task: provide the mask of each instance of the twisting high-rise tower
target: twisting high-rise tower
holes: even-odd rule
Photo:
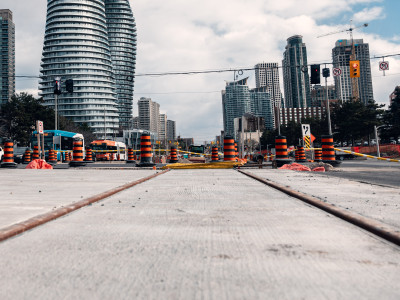
[[[128,0],[106,0],[105,3],[108,32],[111,53],[115,76],[118,108],[120,126],[126,129],[129,127],[129,123],[132,117],[133,97],[134,78],[136,59],[136,29],[135,20]]]
[[[134,19],[127,0],[48,0],[47,9],[46,29],[42,56],[40,89],[46,105],[55,107],[55,98],[53,93],[55,77],[60,77],[63,86],[68,79],[73,79],[74,85],[74,93],[67,93],[63,87],[63,94],[58,97],[57,106],[58,113],[78,123],[84,123],[91,127],[99,137],[112,135],[124,121],[119,121],[130,117],[131,109],[128,114],[121,106],[126,105],[131,108],[133,100],[133,82],[135,66],[136,47],[132,47],[132,53],[127,56],[125,45],[136,45],[136,35]],[[119,9],[121,19],[116,22],[115,15]]]

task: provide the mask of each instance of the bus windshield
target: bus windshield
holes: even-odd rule
[[[189,150],[191,152],[202,154],[204,153],[204,145],[190,145]]]

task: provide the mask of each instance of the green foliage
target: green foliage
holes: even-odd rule
[[[384,113],[383,117],[383,121],[385,126],[385,130],[382,131],[380,135],[382,139],[387,139],[385,140],[393,139],[397,140],[400,136],[400,86],[397,86],[394,92],[395,96],[395,97],[388,110]]]
[[[54,129],[55,117],[54,110],[49,107],[43,106],[43,98],[36,99],[32,95],[25,93],[20,94],[15,94],[11,99],[11,101],[2,105],[0,111],[0,128],[2,128],[1,135],[7,138],[11,138],[19,146],[29,146],[31,136],[33,131],[36,130],[36,121],[39,120],[43,121],[45,130],[49,129]],[[77,124],[69,120],[62,116],[59,116],[59,129],[72,132],[82,133],[85,139],[85,143],[88,144],[96,138],[91,129],[86,123]]]
[[[334,105],[331,117],[334,134],[334,141],[354,141],[368,137],[368,135],[373,133],[374,127],[380,124],[380,117],[383,113],[382,106],[377,104],[374,102],[370,102],[366,105],[359,101],[349,101],[345,102],[340,102]]]
[[[23,93],[13,95],[10,102],[8,102],[2,105],[0,111],[0,126],[3,128],[4,136],[11,139],[20,146],[29,146],[30,137],[35,128],[36,120],[42,120],[47,128],[54,128],[54,110],[42,105],[43,101],[42,98],[38,99],[34,98],[31,94]]]

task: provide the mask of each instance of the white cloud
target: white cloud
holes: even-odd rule
[[[348,33],[336,34],[317,39],[318,35],[348,28],[348,25],[328,24],[323,19],[332,20],[345,14],[354,15],[355,24],[383,16],[380,7],[364,8],[376,4],[385,2],[374,0],[286,0],[282,1],[270,0],[253,0],[249,2],[237,0],[205,0],[201,1],[179,0],[130,0],[136,18],[138,38],[137,73],[197,70],[244,67],[252,67],[259,62],[281,62],[287,38],[296,34],[302,35],[307,47],[309,63],[330,62],[332,49],[336,40],[348,38]],[[194,137],[199,141],[213,138],[222,128],[222,108],[220,91],[224,89],[226,80],[233,80],[233,72],[228,73],[184,76],[136,77],[135,90],[138,94],[134,95],[134,113],[138,113],[136,103],[141,96],[150,97],[161,105],[161,111],[165,112],[170,119],[177,121],[177,132],[186,137]],[[17,74],[39,74],[40,61],[46,14],[45,0],[3,0],[2,5],[13,10],[17,31]],[[354,38],[362,38],[370,44],[371,55],[393,53],[400,53],[399,41],[394,39],[390,41],[369,33],[374,29],[369,27],[365,29],[354,31]],[[372,65],[375,98],[379,101],[388,101],[388,96],[399,83],[396,76],[381,76],[374,59]],[[17,80],[17,89],[22,90],[36,90],[38,83],[34,80]],[[399,57],[390,58],[390,70],[387,75],[400,72]],[[245,72],[243,76],[250,76],[250,86],[254,88],[254,72]],[[333,83],[331,77],[327,83]],[[152,94],[164,92],[167,94]]]
[[[353,20],[355,23],[360,22],[369,22],[373,20],[379,19],[383,19],[385,16],[385,14],[383,12],[383,7],[374,7],[370,8],[366,8],[359,12],[355,14],[354,15]]]

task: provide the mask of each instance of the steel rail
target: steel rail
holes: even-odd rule
[[[170,170],[166,170],[134,181],[112,189],[96,195],[87,198],[47,213],[42,214],[19,223],[14,224],[4,228],[0,229],[0,242],[5,240],[53,220],[77,210],[81,208],[104,199],[109,197],[115,194],[125,190],[163,174]]]
[[[400,246],[400,230],[378,221],[367,218],[355,213],[350,212],[332,204],[324,202],[317,198],[291,189],[287,187],[265,179],[244,171],[240,170],[237,171],[256,180],[282,192],[309,204],[333,215],[341,219],[359,227],[371,233],[397,245]]]

